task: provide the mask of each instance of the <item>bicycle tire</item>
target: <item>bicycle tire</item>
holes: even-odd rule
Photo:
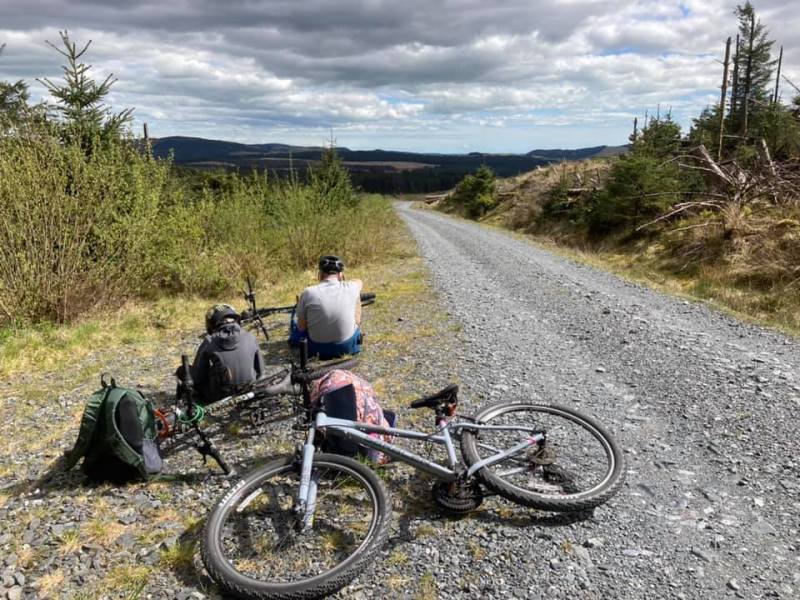
[[[624,458],[618,443],[596,420],[575,410],[558,405],[510,402],[489,406],[476,416],[476,421],[485,424],[529,424],[548,431],[544,447],[526,451],[524,456],[509,457],[504,461],[478,470],[475,475],[488,488],[511,501],[531,508],[559,512],[581,511],[593,508],[609,500],[623,486],[625,474]],[[460,447],[465,461],[470,466],[504,448],[519,442],[520,433],[463,430]],[[511,442],[498,442],[504,435],[513,437]],[[569,432],[563,433],[569,424],[575,425]],[[485,447],[484,456],[479,451],[479,446]],[[596,472],[589,467],[599,467]]]
[[[307,383],[320,378],[326,374],[334,370],[349,370],[358,365],[358,358],[351,358],[322,366],[316,369],[303,372],[301,371],[292,373],[291,378],[292,383]]]
[[[365,293],[360,293],[360,298],[361,306],[366,306],[370,305],[374,303],[376,299],[376,293]]]
[[[238,598],[266,600],[302,600],[324,596],[339,590],[356,577],[375,556],[387,538],[391,513],[390,498],[376,474],[361,463],[344,456],[320,453],[314,455],[314,471],[320,473],[319,492],[313,525],[310,533],[294,535],[292,529],[297,520],[292,508],[280,494],[292,499],[299,484],[300,461],[291,455],[272,462],[247,475],[220,499],[209,515],[203,532],[201,553],[202,559],[211,577],[225,590]],[[300,579],[295,576],[297,568],[288,572],[292,579],[285,581],[268,580],[240,572],[234,565],[233,559],[240,565],[257,564],[267,569],[281,570],[279,554],[285,550],[290,553],[294,550],[298,561],[303,561],[303,568],[313,568],[330,559],[336,563],[324,572]],[[337,544],[346,543],[353,530],[353,525],[344,533],[337,533],[337,522],[346,517],[354,501],[367,500],[372,508],[363,541],[353,545],[355,549],[341,560],[332,557],[338,552]],[[289,521],[289,527],[282,529],[276,526],[276,532],[285,534],[261,561],[226,556],[232,544],[251,542],[250,550],[257,550],[260,544],[270,545],[272,536],[259,531],[269,527],[283,516]],[[267,500],[266,508],[273,511],[267,516],[259,514],[241,530],[236,530],[235,523],[227,523],[232,516],[236,518],[251,511],[251,505],[264,505],[263,500]],[[309,546],[318,540],[323,545],[327,539],[332,546],[320,548],[326,553],[318,557],[309,555]],[[358,484],[358,491],[347,494],[353,484]],[[272,480],[271,489],[261,489]],[[342,473],[343,479],[337,480],[335,473]],[[284,484],[282,480],[291,481],[292,485]],[[300,540],[293,549],[295,538]],[[335,475],[329,484],[329,475]]]

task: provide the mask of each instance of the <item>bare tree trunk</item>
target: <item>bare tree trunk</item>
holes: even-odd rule
[[[720,122],[719,127],[718,150],[718,162],[721,161],[723,149],[724,123],[726,94],[727,96],[728,74],[731,44],[731,37],[728,37],[726,43],[726,47],[724,63],[724,70],[721,89],[721,95],[719,111],[719,116]]]
[[[773,103],[777,104],[779,97],[779,89],[780,77],[782,61],[783,52],[783,48],[781,45],[780,52],[777,67],[776,79],[773,99]]]
[[[734,129],[736,122],[735,122],[738,109],[739,95],[739,58],[740,38],[737,33],[736,44],[736,50],[734,55],[731,97],[731,108],[730,113],[732,117],[731,125]]]
[[[753,49],[755,30],[755,17],[754,13],[751,17],[751,23],[749,44],[745,77],[744,103],[743,136],[746,139],[748,131],[749,110],[752,81],[752,67]]]

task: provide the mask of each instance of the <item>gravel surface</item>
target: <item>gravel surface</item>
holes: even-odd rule
[[[797,533],[800,500],[794,437],[800,401],[798,342],[736,321],[700,306],[665,297],[601,272],[568,262],[503,233],[403,205],[399,207],[426,261],[410,257],[389,270],[386,281],[367,281],[380,300],[364,311],[367,346],[358,371],[375,385],[385,405],[398,411],[403,425],[430,427],[430,412],[407,410],[408,401],[457,380],[462,384],[463,413],[495,401],[525,398],[562,403],[596,415],[621,440],[628,458],[628,482],[618,496],[592,513],[569,517],[520,508],[499,498],[489,498],[479,510],[461,519],[443,515],[430,498],[431,481],[402,465],[394,465],[381,475],[393,499],[394,519],[389,541],[370,570],[336,595],[340,598],[549,598],[726,598],[793,597],[800,586]],[[230,484],[215,467],[204,467],[190,448],[169,455],[167,470],[188,476],[183,480],[122,486],[88,486],[78,470],[43,481],[39,478],[62,449],[73,443],[83,403],[96,385],[95,372],[108,369],[125,385],[141,384],[152,397],[168,401],[174,388],[172,373],[180,353],[194,350],[197,332],[183,332],[158,349],[124,346],[96,351],[68,374],[93,373],[78,385],[66,384],[63,373],[36,373],[0,384],[0,496],[0,598],[220,598],[198,558],[197,537],[207,511]],[[272,405],[279,420],[256,429],[245,412],[222,415],[210,427],[221,453],[241,472],[292,448],[295,440],[287,401]],[[281,363],[284,323],[278,319],[266,352],[270,363]]]
[[[463,325],[463,347],[456,353],[468,403],[528,398],[572,406],[598,417],[621,441],[627,457],[628,479],[621,493],[587,519],[571,523],[549,522],[527,510],[510,524],[488,511],[455,527],[479,542],[483,558],[477,567],[454,567],[448,558],[439,576],[441,597],[655,598],[796,597],[800,594],[800,543],[798,536],[800,497],[797,421],[800,416],[800,344],[778,333],[740,322],[703,305],[668,297],[587,266],[576,264],[502,232],[398,203],[398,209],[415,236],[451,317]],[[478,582],[458,588],[458,572],[478,571]],[[449,540],[441,537],[433,547],[440,556],[446,556]]]

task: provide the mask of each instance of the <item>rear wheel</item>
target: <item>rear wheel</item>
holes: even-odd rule
[[[616,441],[597,421],[572,409],[555,405],[527,403],[503,403],[486,408],[475,418],[479,423],[494,426],[512,425],[529,427],[544,434],[544,442],[477,471],[475,476],[490,489],[514,502],[537,509],[556,511],[577,511],[592,508],[605,502],[618,491],[624,480],[624,462],[622,453]],[[461,448],[466,464],[471,465],[518,444],[529,435],[519,431],[488,430],[476,431],[463,430]]]
[[[208,518],[203,535],[202,558],[212,578],[228,592],[240,598],[275,599],[297,599],[316,598],[338,590],[359,574],[384,542],[388,531],[390,508],[386,492],[376,475],[362,464],[343,456],[315,454],[312,477],[317,483],[316,509],[311,527],[301,532],[301,518],[294,510],[300,477],[301,462],[292,457],[275,461],[248,475],[221,499]]]

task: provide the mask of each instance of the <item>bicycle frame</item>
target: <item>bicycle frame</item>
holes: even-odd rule
[[[480,431],[484,430],[503,431],[518,431],[525,434],[525,439],[517,444],[475,463],[468,468],[465,474],[468,478],[480,469],[506,459],[542,442],[546,434],[531,427],[508,425],[494,426],[463,422],[450,423],[443,419],[437,423],[439,433],[429,434],[412,430],[378,426],[355,421],[328,417],[323,410],[316,414],[315,422],[309,429],[302,453],[302,467],[297,506],[303,518],[303,530],[311,526],[316,497],[316,483],[312,476],[314,455],[316,448],[314,443],[317,430],[343,437],[360,445],[380,451],[444,481],[455,481],[462,473],[457,469],[458,461],[451,433],[458,434],[461,430]],[[398,438],[419,440],[444,445],[447,453],[447,467],[412,452],[370,436],[369,433],[388,434]]]

